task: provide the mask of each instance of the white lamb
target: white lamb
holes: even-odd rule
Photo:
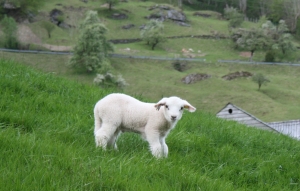
[[[94,131],[96,146],[101,146],[104,150],[108,147],[113,147],[117,149],[116,141],[119,135],[123,132],[134,132],[140,134],[149,143],[152,154],[158,158],[163,157],[167,157],[168,152],[168,148],[165,142],[165,139],[170,131],[182,117],[183,109],[186,109],[191,112],[193,112],[197,109],[191,105],[186,101],[176,97],[163,98],[157,103],[146,103],[124,94],[113,93],[107,96],[97,102],[94,109],[95,127]],[[160,110],[161,106],[164,108]]]

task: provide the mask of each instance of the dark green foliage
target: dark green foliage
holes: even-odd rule
[[[187,63],[185,62],[180,61],[176,61],[172,63],[173,68],[178,71],[180,72],[184,72],[182,71],[186,70],[187,66]]]
[[[8,17],[5,15],[1,22],[1,26],[5,36],[4,39],[4,46],[5,48],[16,49],[18,48],[18,44],[19,44],[17,36],[17,24],[13,18],[12,17]]]
[[[228,21],[229,19],[229,27],[231,27],[235,28],[240,26],[244,20],[244,16],[243,14],[238,12],[236,8],[230,7],[228,7],[224,9],[224,16]]]
[[[272,0],[271,7],[271,11],[268,13],[267,18],[274,23],[276,24],[280,23],[278,22],[283,19],[285,14],[284,11],[283,6],[284,8],[284,0]]]
[[[275,53],[272,51],[267,51],[265,57],[265,62],[274,62],[275,60]]]
[[[296,38],[299,39],[300,39],[300,17],[297,21],[296,34]]]

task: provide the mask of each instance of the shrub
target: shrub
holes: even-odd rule
[[[275,60],[275,53],[272,51],[267,51],[265,57],[265,62],[274,62]]]
[[[104,74],[97,74],[95,78],[94,79],[94,84],[101,87],[105,88],[116,87],[121,88],[121,89],[129,85],[121,75],[116,76],[111,73],[108,72]]]
[[[184,62],[176,61],[172,63],[173,68],[178,71],[180,72],[184,72],[182,71],[186,70],[187,65],[186,62]]]
[[[4,17],[1,22],[2,29],[4,33],[5,37],[4,38],[4,46],[5,48],[16,49],[18,48],[18,44],[19,44],[17,36],[17,24],[13,18],[11,17],[4,16]]]
[[[237,8],[230,7],[226,7],[224,10],[224,16],[228,21],[229,19],[229,26],[235,28],[241,25],[244,19],[244,15],[240,13],[235,9]]]

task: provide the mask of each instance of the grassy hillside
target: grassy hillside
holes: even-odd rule
[[[300,142],[285,136],[269,132],[246,127],[233,122],[221,120],[206,112],[200,110],[193,113],[186,113],[167,139],[170,153],[168,159],[158,160],[154,159],[149,152],[147,144],[134,134],[123,134],[118,141],[119,151],[104,151],[95,148],[93,134],[93,122],[92,109],[97,100],[111,92],[91,86],[79,84],[56,76],[49,73],[42,73],[15,62],[0,60],[0,149],[1,163],[0,190],[168,190],[208,190],[300,190],[299,164],[300,158]]]

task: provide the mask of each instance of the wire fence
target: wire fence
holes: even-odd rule
[[[253,64],[252,65],[256,64],[260,65],[258,64],[265,65],[277,65],[292,66],[300,66],[300,64],[298,63],[288,63],[272,62],[265,62],[247,61],[231,60],[218,60],[219,63],[231,63],[246,64],[251,64],[249,65]]]
[[[173,57],[175,58],[169,57],[163,57],[145,56],[128,55],[120,54],[109,54],[110,57],[117,58],[124,58],[143,59],[161,60],[178,61],[188,61],[205,62],[206,60],[207,59],[199,58],[185,58]],[[41,54],[45,54],[62,55],[72,55],[73,53],[69,51],[62,52],[60,51],[48,51],[30,50],[22,50],[8,49],[0,48],[0,51],[6,52],[23,53]]]
[[[118,54],[109,54],[110,57],[117,58],[125,58],[140,59],[157,60],[176,61],[187,61],[202,62],[206,62],[206,58],[181,58],[177,56],[171,57],[165,57],[145,56],[130,55]],[[23,53],[40,54],[44,54],[63,55],[72,55],[73,53],[69,51],[50,51],[30,50],[24,50],[10,49],[0,48],[0,51],[6,52]],[[253,62],[248,61],[230,60],[218,60],[219,63],[228,63],[247,64],[252,65],[256,64],[269,65],[275,65],[294,66],[300,66],[300,64],[298,63],[290,63],[270,62],[261,62],[251,61]]]

